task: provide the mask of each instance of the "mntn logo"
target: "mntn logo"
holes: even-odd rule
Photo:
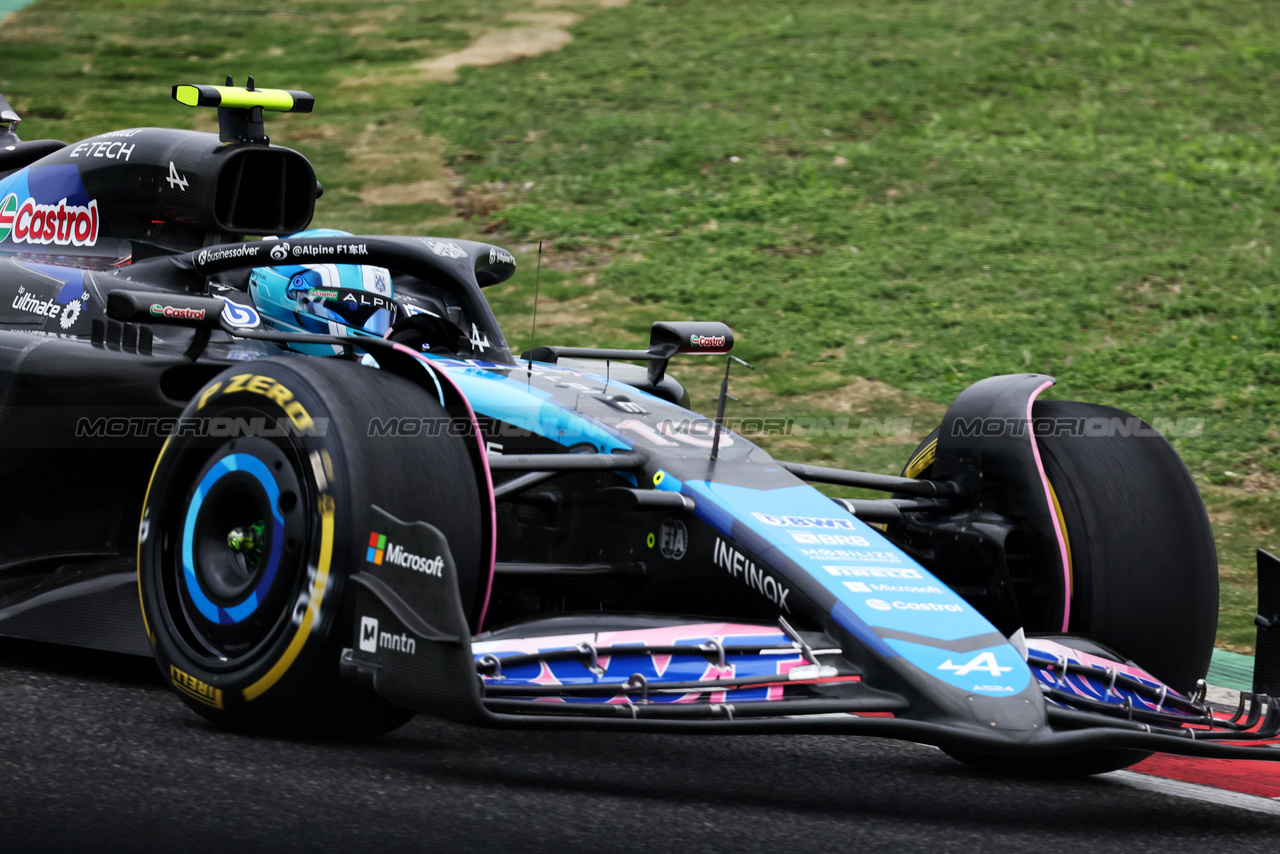
[[[362,617],[359,641],[359,647],[361,651],[373,653],[377,651],[378,646],[379,622],[377,618],[369,617]]]
[[[371,532],[366,560],[377,565],[382,564],[387,542],[387,537],[376,532]]]

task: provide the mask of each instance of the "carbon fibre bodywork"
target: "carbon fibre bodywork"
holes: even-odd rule
[[[398,519],[370,505],[367,528],[345,533],[370,542],[366,561],[341,567],[357,630],[335,667],[350,681],[401,706],[476,724],[729,732],[844,732],[913,739],[953,749],[1017,755],[1117,748],[1237,756],[1238,748],[1204,742],[1202,727],[1218,727],[1214,740],[1269,739],[1280,731],[1273,703],[1256,698],[1227,721],[1113,650],[1070,635],[1072,582],[1069,546],[1031,422],[1033,402],[1053,379],[1033,373],[986,379],[959,396],[944,420],[930,479],[898,478],[793,465],[685,407],[683,390],[664,371],[677,352],[727,353],[733,336],[720,326],[657,324],[649,351],[539,351],[515,358],[481,290],[514,274],[514,257],[497,246],[465,240],[371,236],[236,240],[306,227],[315,199],[314,173],[297,153],[259,145],[218,145],[209,135],[135,128],[55,151],[0,178],[0,489],[8,504],[0,522],[0,634],[142,654],[151,653],[133,585],[138,526],[151,467],[167,437],[191,428],[178,417],[206,383],[232,365],[246,366],[235,382],[251,383],[253,359],[288,353],[290,343],[331,346],[336,359],[358,359],[431,392],[450,417],[438,421],[411,410],[368,421],[368,436],[421,437],[457,430],[468,439],[489,549],[483,566],[456,567],[448,540],[426,519]],[[400,320],[385,339],[282,333],[257,313],[243,289],[249,269],[304,264],[372,264],[393,270]],[[396,339],[424,312],[460,334],[410,349]],[[860,503],[830,499],[809,481],[887,490],[906,498]],[[279,178],[269,217],[241,203],[258,173]],[[425,472],[407,472],[427,489],[449,490]],[[983,422],[1018,428],[986,433]]]

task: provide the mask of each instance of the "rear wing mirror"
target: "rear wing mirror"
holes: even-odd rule
[[[733,333],[726,324],[718,322],[656,322],[652,325],[649,352],[656,355],[670,351],[670,355],[699,353],[704,354],[728,354],[732,349],[734,342]]]
[[[161,324],[210,329],[220,328],[225,303],[218,298],[153,292],[118,290],[108,293],[106,313],[109,318],[125,322]]]
[[[733,333],[726,324],[718,322],[690,321],[654,322],[651,328],[650,347],[646,350],[602,349],[552,346],[535,348],[522,354],[522,358],[555,364],[560,357],[577,358],[648,361],[648,382],[655,385],[663,380],[669,359],[678,354],[701,354],[712,355],[729,353],[734,343]]]

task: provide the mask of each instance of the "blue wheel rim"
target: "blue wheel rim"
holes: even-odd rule
[[[234,453],[220,459],[208,470],[195,491],[186,513],[182,543],[182,561],[184,585],[187,593],[199,613],[211,622],[223,625],[240,623],[252,615],[271,587],[279,568],[284,537],[284,520],[279,509],[280,489],[268,466],[256,457],[246,453]],[[268,538],[270,548],[258,584],[241,601],[229,606],[221,606],[212,601],[200,584],[196,570],[193,546],[197,521],[207,495],[218,481],[235,472],[243,472],[253,477],[266,493],[271,511],[270,532]]]

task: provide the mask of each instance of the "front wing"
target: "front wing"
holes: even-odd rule
[[[1135,666],[1071,647],[1064,640],[1026,639],[1026,659],[1038,683],[1043,712],[1021,729],[931,712],[926,698],[872,684],[825,634],[796,631],[782,619],[775,625],[695,621],[628,615],[556,616],[472,637],[462,610],[446,539],[426,522],[404,523],[387,516],[384,524],[443,556],[445,567],[435,586],[411,585],[395,575],[367,568],[350,577],[356,591],[356,636],[342,658],[345,677],[405,707],[466,723],[497,727],[737,734],[794,732],[878,736],[988,754],[1030,756],[1118,748],[1214,758],[1280,760],[1280,715],[1271,696],[1244,693],[1234,714],[1212,709],[1201,694],[1187,698]]]

